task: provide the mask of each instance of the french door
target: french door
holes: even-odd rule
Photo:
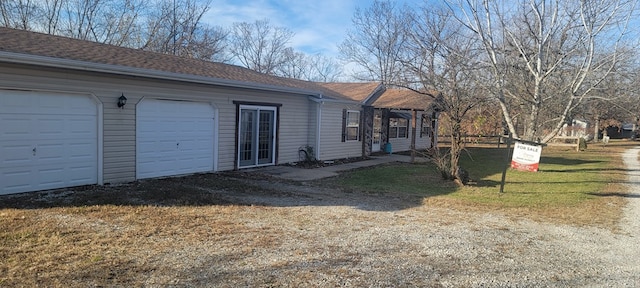
[[[381,150],[381,142],[382,120],[381,110],[376,109],[374,113],[373,125],[372,146],[372,152],[377,152]]]
[[[240,105],[239,110],[238,137],[238,168],[245,168],[258,166],[275,165],[276,129],[276,107],[260,106]]]

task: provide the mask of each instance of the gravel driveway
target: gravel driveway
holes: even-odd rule
[[[312,225],[292,228],[282,239],[278,249],[254,251],[253,256],[239,264],[233,261],[222,271],[222,275],[239,276],[237,268],[244,271],[242,285],[264,285],[266,281],[276,286],[365,286],[388,287],[426,286],[439,287],[640,287],[640,166],[637,148],[628,150],[623,157],[629,173],[629,202],[620,228],[615,232],[606,229],[535,222],[525,219],[516,219],[493,213],[462,212],[421,206],[390,210],[381,207],[394,206],[393,200],[363,202],[327,191],[315,190],[303,191],[307,197],[303,199],[269,198],[260,197],[249,200],[275,206],[288,206],[297,201],[297,207],[288,207],[288,213],[294,217],[308,217]],[[222,280],[215,285],[234,286],[239,282]],[[218,278],[205,272],[204,279]],[[279,189],[298,189],[279,185]],[[269,225],[264,222],[253,225]]]
[[[266,192],[253,189],[251,185],[236,187],[237,181],[227,189],[209,189],[211,181],[225,181],[223,176],[206,175],[145,182],[117,187],[99,187],[99,193],[88,191],[90,198],[128,193],[133,198],[135,191],[149,189],[160,199],[182,193],[200,194],[209,205],[180,204],[160,205],[154,199],[94,206],[58,205],[45,209],[6,209],[0,215],[7,227],[38,225],[45,232],[14,233],[19,239],[5,239],[19,247],[0,247],[8,257],[0,257],[0,286],[119,287],[640,287],[640,166],[637,148],[629,150],[623,155],[629,178],[628,204],[621,226],[616,229],[585,227],[539,222],[493,212],[462,211],[434,205],[400,195],[375,195],[275,181],[269,178],[246,179],[247,183],[263,186]],[[61,199],[72,199],[62,194]]]

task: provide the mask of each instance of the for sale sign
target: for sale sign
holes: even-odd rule
[[[541,145],[528,144],[520,142],[516,142],[514,147],[512,159],[511,163],[511,167],[518,170],[535,172],[538,171],[539,163],[542,149]]]

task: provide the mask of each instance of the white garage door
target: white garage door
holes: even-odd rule
[[[35,92],[0,90],[0,194],[6,194],[74,186],[98,183],[98,170],[97,105],[90,97],[46,92]]]
[[[209,103],[160,100],[144,100],[137,105],[136,130],[136,175],[138,179],[185,174],[199,172],[213,171],[214,123],[214,109]]]

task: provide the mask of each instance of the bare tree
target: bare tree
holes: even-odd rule
[[[64,25],[62,28],[62,35],[79,39],[93,41],[99,41],[96,36],[96,30],[93,25],[97,25],[99,14],[105,0],[69,0],[66,4],[64,10],[66,14],[64,18]]]
[[[629,21],[636,11],[635,1],[622,0],[606,1],[578,1],[535,0],[505,1],[473,0],[461,0],[454,3],[448,2],[450,11],[458,16],[459,22],[471,31],[482,44],[493,90],[493,94],[501,108],[506,123],[513,136],[520,137],[514,123],[512,104],[519,106],[528,114],[522,138],[533,140],[541,138],[544,143],[554,137],[574,110],[585,102],[612,72],[627,55],[620,48],[621,43],[630,39],[627,34]],[[557,112],[541,119],[541,114],[554,110]],[[510,79],[512,75],[525,76],[519,79]]]
[[[0,16],[2,21],[2,25],[8,27],[26,30],[30,30],[35,18],[37,18],[37,4],[35,0],[2,0],[0,3]]]
[[[126,0],[119,3],[107,3],[104,8],[100,16],[99,24],[93,29],[96,36],[96,41],[108,44],[120,46],[130,46],[133,39],[138,35],[134,35],[140,30],[139,23],[139,19],[143,11],[146,7],[144,0]]]
[[[386,84],[396,82],[400,71],[400,66],[398,62],[402,48],[406,40],[405,30],[409,27],[406,19],[392,1],[386,0],[375,0],[371,6],[364,10],[357,8],[352,20],[354,29],[348,31],[347,37],[339,47],[343,58],[358,65],[363,71],[354,75],[358,80],[380,81]]]
[[[308,56],[304,53],[295,51],[293,48],[289,47],[284,50],[284,56],[287,60],[277,67],[274,74],[285,77],[290,78],[301,79],[305,80],[308,79],[310,65]]]
[[[436,154],[436,157],[448,157],[448,161],[436,161],[444,177],[448,179],[456,179],[465,185],[469,175],[459,167],[459,158],[464,147],[463,134],[463,123],[472,121],[468,116],[469,112],[484,100],[483,86],[478,84],[476,75],[482,64],[478,62],[478,42],[457,24],[449,11],[430,8],[423,9],[417,13],[407,12],[412,21],[412,29],[408,33],[406,57],[402,62],[406,72],[402,75],[409,76],[398,83],[406,83],[408,88],[412,88],[427,95],[437,95],[436,100],[437,106],[447,120],[440,123],[448,123],[448,129],[452,136],[451,147],[447,154]]]
[[[342,77],[343,73],[341,65],[331,58],[324,56],[320,54],[315,54],[317,55],[310,56],[309,61],[310,67],[306,68],[310,71],[307,80],[311,81],[322,82],[336,82]]]
[[[139,6],[153,6],[157,9],[146,8],[139,12],[143,15],[137,18],[144,20],[132,23],[137,30],[130,32],[135,36],[128,38],[132,40],[126,46],[139,48],[145,50],[211,61],[226,62],[231,58],[226,54],[228,31],[220,26],[208,26],[202,22],[202,18],[209,8],[210,1],[184,0],[159,0],[155,2],[147,3],[141,2]]]
[[[62,9],[65,5],[65,0],[45,0],[42,4],[41,12],[42,18],[42,31],[48,34],[56,34],[58,30],[58,26],[60,22],[60,20]]]
[[[190,57],[217,62],[231,62],[232,57],[228,51],[228,41],[229,31],[221,26],[203,26],[200,30],[189,46],[190,53],[188,53]]]
[[[294,34],[288,29],[281,27],[275,27],[270,24],[268,20],[259,20],[252,23],[243,22],[239,23],[234,23],[230,37],[230,44],[231,52],[240,63],[245,67],[259,72],[273,75],[277,73],[277,69],[287,62],[287,56],[290,52],[287,46]]]

